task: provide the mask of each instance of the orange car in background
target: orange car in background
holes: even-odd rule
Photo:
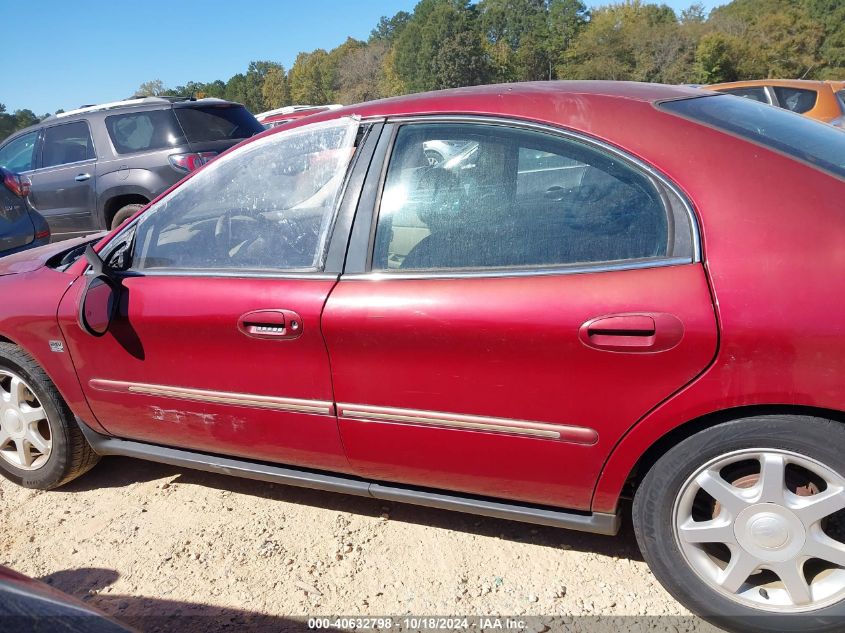
[[[845,81],[822,81],[765,79],[759,80],[714,84],[702,88],[745,97],[787,109],[845,129]]]

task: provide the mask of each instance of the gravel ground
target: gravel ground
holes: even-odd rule
[[[47,493],[21,489],[0,478],[0,563],[75,595],[119,620],[145,631],[299,630],[305,627],[303,618],[320,615],[543,616],[524,619],[527,630],[608,630],[717,631],[691,615],[662,589],[641,560],[629,523],[616,539],[411,506],[261,483],[121,458],[107,458],[83,478],[62,489]]]

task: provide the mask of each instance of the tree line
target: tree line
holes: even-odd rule
[[[590,9],[580,0],[421,0],[411,13],[403,11],[381,18],[366,41],[350,38],[330,51],[322,49],[299,53],[290,69],[272,61],[251,61],[245,71],[224,80],[165,86],[161,80],[146,81],[138,88],[137,96],[179,95],[222,98],[245,104],[254,113],[292,104],[352,103],[421,91],[487,83],[560,79],[606,79],[672,83],[706,83],[771,77],[817,79],[845,79],[845,0],[734,0],[707,13],[700,3],[678,13],[667,5],[631,0]],[[6,114],[0,104],[0,139],[11,125],[21,126],[37,116],[27,110]]]

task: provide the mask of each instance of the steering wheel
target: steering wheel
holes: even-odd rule
[[[228,256],[229,251],[236,245],[233,242],[233,224],[242,223],[259,223],[259,219],[252,215],[238,214],[240,210],[230,209],[223,213],[218,219],[215,224],[214,231],[214,241],[220,249],[223,252]],[[243,241],[253,241],[261,236],[261,230],[255,230],[253,236]]]

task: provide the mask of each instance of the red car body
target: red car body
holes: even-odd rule
[[[337,109],[341,106],[337,105],[331,105],[329,106],[293,106],[286,108],[280,108],[281,111],[272,111],[260,114],[256,117],[263,126],[267,129],[271,129],[319,113]]]
[[[86,264],[83,258],[61,271],[43,264],[67,243],[0,260],[0,337],[25,349],[45,369],[78,419],[100,434],[197,451],[550,507],[616,515],[625,485],[642,461],[654,460],[667,445],[717,421],[754,412],[845,412],[845,300],[834,286],[845,274],[843,180],[769,149],[664,111],[654,104],[666,100],[701,96],[695,89],[637,84],[571,83],[562,88],[541,84],[464,89],[387,100],[317,115],[305,123],[355,114],[364,121],[446,116],[501,117],[571,130],[610,145],[662,173],[691,201],[698,226],[699,260],[683,265],[577,274],[401,279],[368,274],[356,252],[356,229],[341,223],[331,239],[346,266],[337,272],[283,278],[142,276],[124,279],[129,300],[123,304],[113,334],[93,339],[77,323]],[[616,316],[653,319],[664,342],[636,351],[600,349],[585,342],[583,327],[593,319]],[[284,343],[244,337],[236,325],[241,315],[280,306],[301,317],[302,335]],[[356,203],[366,186],[352,176],[342,205]],[[522,422],[533,434],[483,431],[497,420],[507,420],[511,432]],[[224,394],[217,402],[192,405],[189,390]],[[255,408],[225,402],[225,394],[255,394]],[[160,386],[180,386],[182,400],[170,400]],[[263,397],[284,399],[287,409],[261,406]],[[462,425],[440,425],[445,412]],[[51,351],[48,341],[59,343],[65,353]]]

